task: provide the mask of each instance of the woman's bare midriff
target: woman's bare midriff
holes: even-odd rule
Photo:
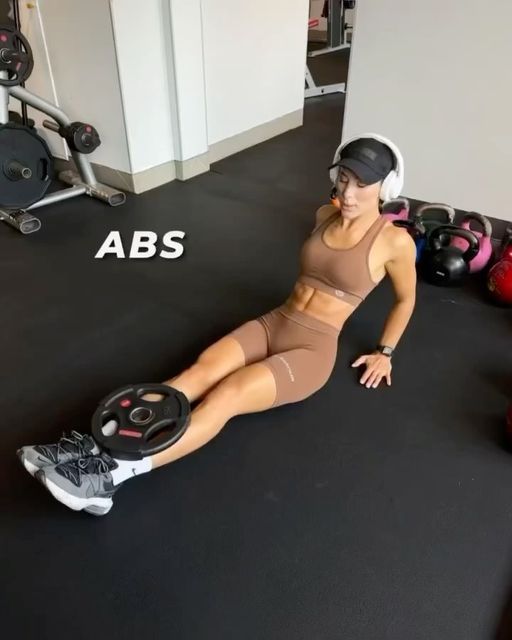
[[[291,294],[286,301],[284,305],[293,310],[297,310],[312,316],[321,321],[341,330],[345,322],[354,311],[355,307],[313,287],[297,282]]]
[[[297,281],[291,294],[285,302],[285,306],[308,314],[340,330],[346,321],[355,310],[354,306],[322,291]],[[371,250],[368,262],[371,276],[376,284],[384,278],[385,272],[384,265],[389,256],[389,229],[394,232],[396,228],[389,224],[384,227]],[[338,242],[335,233],[328,244],[334,248],[346,249],[350,248]],[[331,230],[327,228],[324,232],[324,240]],[[360,238],[352,240],[351,244],[355,244]],[[331,223],[331,227],[335,228],[335,223]]]

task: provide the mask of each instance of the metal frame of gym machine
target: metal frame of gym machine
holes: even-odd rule
[[[77,151],[69,149],[78,171],[68,170],[60,172],[58,176],[59,180],[72,186],[53,192],[49,194],[25,209],[13,210],[0,209],[0,220],[5,222],[24,234],[35,232],[41,228],[41,221],[31,214],[33,210],[79,196],[84,194],[101,200],[112,206],[122,205],[127,198],[124,193],[97,181],[93,170],[89,161],[85,155]],[[11,95],[22,103],[23,124],[27,124],[26,104],[53,118],[54,122],[43,120],[43,127],[59,133],[59,125],[66,126],[71,125],[71,120],[60,108],[25,89],[22,85],[18,86],[6,86],[0,85],[0,125],[9,123],[9,99]],[[20,20],[18,2],[13,2],[15,28],[20,31]],[[8,73],[0,70],[0,77],[7,77]]]
[[[345,15],[346,8],[344,0],[328,0],[328,16],[327,23],[328,27],[327,34],[327,46],[321,49],[308,52],[308,57],[314,57],[328,53],[350,48],[350,44],[346,42]],[[306,80],[305,98],[316,97],[322,95],[336,93],[343,93],[346,89],[346,83],[340,83],[318,86],[315,82],[307,64],[306,63],[305,82]]]
[[[59,180],[72,186],[50,193],[41,199],[25,209],[13,210],[0,209],[0,220],[9,224],[25,235],[41,229],[41,221],[31,214],[33,210],[85,194],[102,200],[111,206],[115,206],[125,203],[126,197],[124,193],[97,181],[90,163],[86,156],[76,151],[70,151],[79,173],[72,170],[61,171],[58,176]],[[66,126],[71,124],[71,120],[61,109],[19,86],[7,87],[0,85],[0,125],[9,122],[9,96],[11,95],[24,103],[53,118],[59,125]],[[42,125],[50,130],[58,132],[59,128],[55,123],[45,120]],[[1,71],[2,76],[8,72]]]

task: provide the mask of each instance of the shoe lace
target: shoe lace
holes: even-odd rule
[[[81,458],[62,464],[58,465],[59,472],[66,478],[73,482],[76,486],[80,486],[84,476],[91,480],[94,475],[100,476],[109,472],[117,466],[114,460],[107,454],[103,452],[100,455]]]
[[[46,445],[40,445],[40,448],[44,455],[57,462],[59,454],[64,453],[76,453],[80,458],[85,457],[88,453],[87,445],[90,441],[90,436],[86,434],[82,434],[74,430],[68,435],[64,432],[63,435],[56,444]]]

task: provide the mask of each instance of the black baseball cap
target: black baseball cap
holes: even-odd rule
[[[360,138],[351,142],[342,149],[339,160],[328,169],[331,169],[337,166],[346,168],[352,171],[357,177],[360,180],[366,184],[373,184],[386,177],[395,167],[395,158],[393,153],[388,146],[375,139],[369,138]]]

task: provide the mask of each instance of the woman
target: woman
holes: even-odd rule
[[[201,400],[192,412],[190,425],[181,439],[164,451],[138,461],[116,460],[100,450],[91,436],[74,432],[53,445],[23,447],[17,453],[28,471],[37,477],[57,499],[73,509],[103,516],[113,506],[112,495],[125,480],[174,461],[196,450],[215,437],[232,417],[302,400],[319,390],[328,380],[335,363],[339,335],[345,322],[375,286],[387,275],[391,278],[396,298],[375,351],[360,357],[351,365],[366,367],[359,381],[368,388],[375,388],[384,380],[391,385],[391,355],[406,328],[414,308],[416,283],[415,246],[406,231],[395,227],[380,215],[379,202],[399,195],[403,182],[403,162],[399,150],[388,140],[374,134],[366,134],[339,146],[329,173],[334,184],[333,204],[320,207],[316,214],[316,226],[301,251],[301,273],[290,296],[283,305],[241,326],[205,350],[191,367],[164,383],[183,392],[191,403]]]

